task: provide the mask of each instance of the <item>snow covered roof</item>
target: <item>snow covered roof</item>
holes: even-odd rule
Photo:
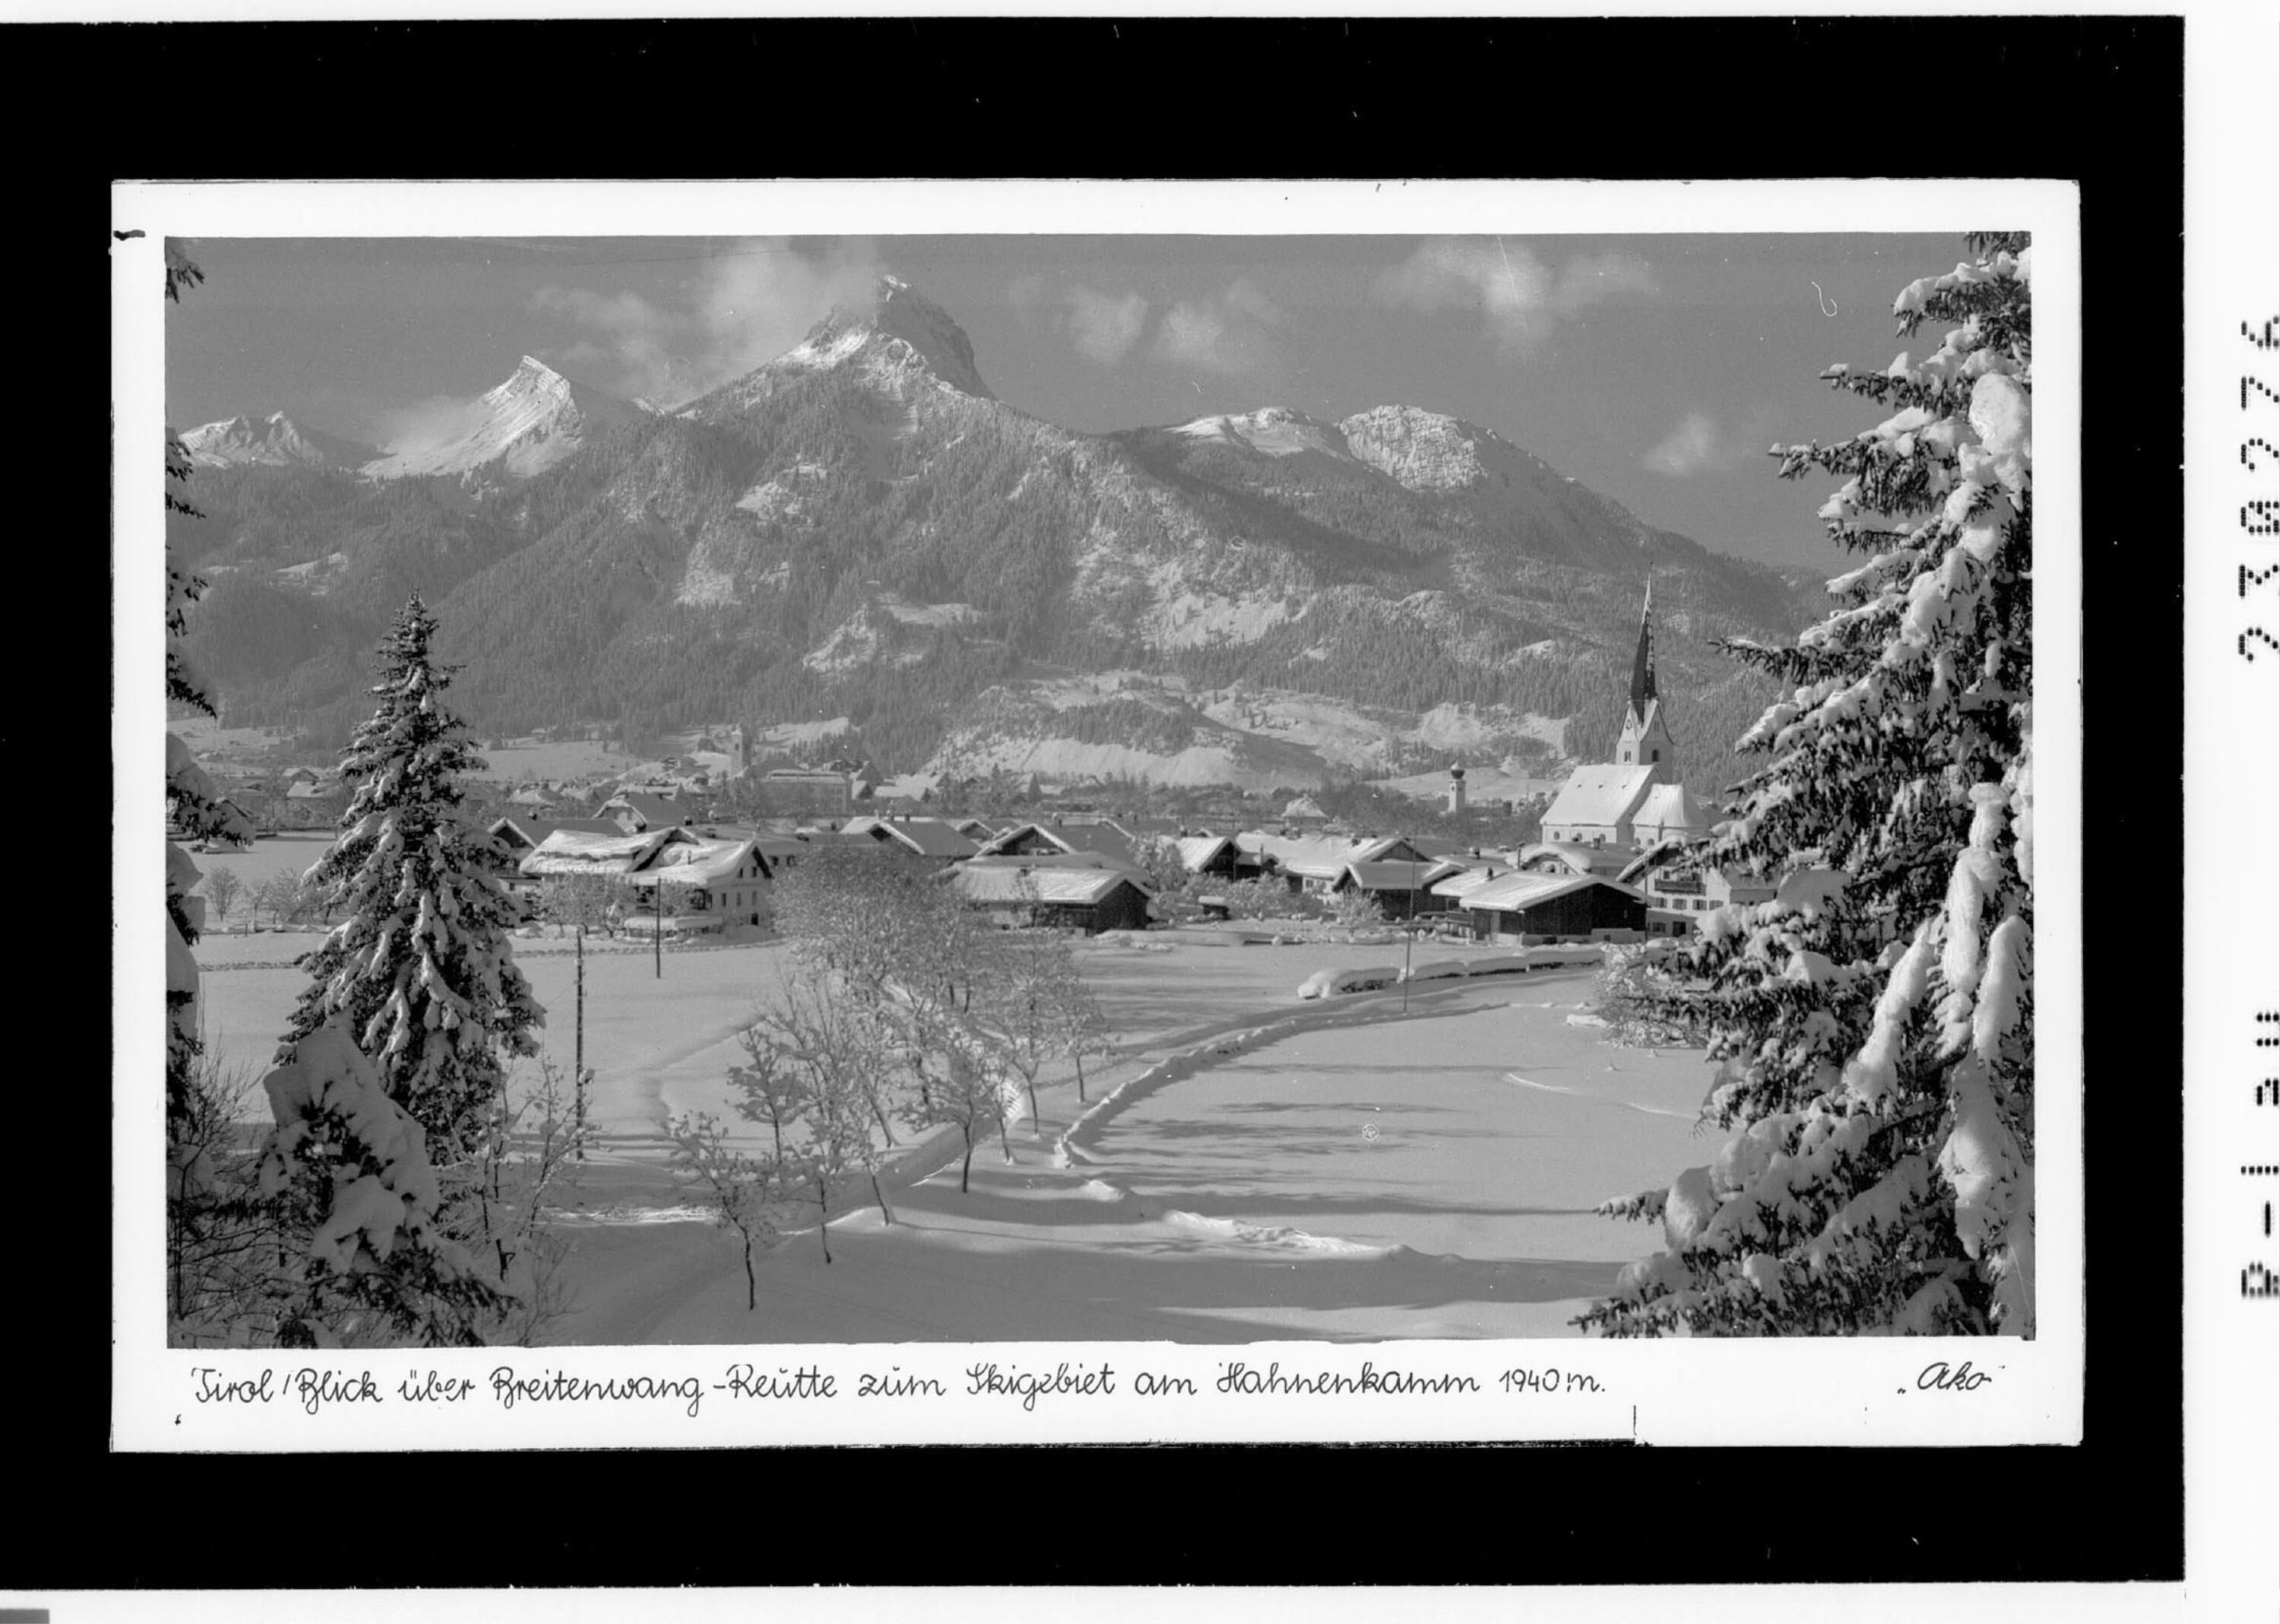
[[[1629,884],[1640,880],[1650,873],[1675,860],[1683,851],[1685,843],[1676,840],[1665,840],[1648,847],[1629,861],[1616,875],[1619,881]]]
[[[1561,842],[1538,842],[1520,849],[1515,854],[1515,866],[1526,866],[1543,857],[1556,859],[1574,873],[1618,874],[1629,860],[1629,850]]]
[[[951,881],[959,893],[971,902],[989,904],[1033,901],[1055,904],[1086,904],[1098,902],[1125,885],[1145,893],[1146,888],[1131,874],[1121,868],[1028,864],[985,860],[959,866]]]
[[[711,884],[729,877],[754,856],[754,842],[750,839],[701,839],[691,841],[670,841],[663,843],[628,876],[633,885],[644,889],[664,880],[695,885]]]
[[[1691,797],[1683,783],[1661,783],[1652,786],[1632,817],[1635,837],[1644,843],[1692,838],[1708,835],[1711,820]]]
[[[1371,891],[1411,891],[1429,889],[1436,882],[1459,871],[1460,866],[1440,859],[1421,862],[1398,859],[1349,862],[1344,870],[1358,889]]]
[[[1182,866],[1190,873],[1200,872],[1218,857],[1222,850],[1237,844],[1228,836],[1188,836],[1175,840],[1174,843]]]
[[[632,811],[646,829],[681,825],[691,809],[688,805],[661,796],[644,791],[624,791],[604,803],[604,812],[620,808]]]
[[[1328,814],[1312,797],[1301,796],[1290,802],[1283,809],[1282,815],[1286,819],[1305,819],[1327,820]]]
[[[1653,782],[1659,768],[1653,765],[1627,766],[1591,763],[1575,768],[1541,818],[1544,827],[1570,825],[1614,827],[1633,812]]]
[[[1461,907],[1516,912],[1592,886],[1605,885],[1636,898],[1640,893],[1602,876],[1579,874],[1560,875],[1521,873],[1506,875],[1476,888],[1460,898]]]
[[[651,830],[631,835],[555,828],[518,864],[520,872],[528,876],[568,874],[628,874],[654,857],[659,847],[668,843],[702,843],[697,837],[676,827]]]
[[[951,858],[970,858],[978,850],[974,842],[939,818],[887,819],[860,817],[851,820],[841,832],[843,836],[880,842],[892,840],[919,856]]]
[[[1495,880],[1510,874],[1510,867],[1499,865],[1465,867],[1434,883],[1429,888],[1433,895],[1449,897],[1463,897]]]

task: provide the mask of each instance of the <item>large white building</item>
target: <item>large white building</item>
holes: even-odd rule
[[[1557,845],[1629,851],[1671,842],[1690,842],[1706,836],[1711,823],[1678,779],[1675,749],[1657,689],[1652,633],[1652,592],[1650,584],[1641,622],[1626,712],[1613,762],[1576,766],[1542,817],[1542,841]]]

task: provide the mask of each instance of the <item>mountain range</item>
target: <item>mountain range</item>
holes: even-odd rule
[[[170,518],[170,541],[214,586],[191,618],[193,647],[235,721],[294,724],[335,741],[363,710],[370,645],[411,589],[437,607],[461,704],[486,733],[591,720],[646,736],[698,726],[844,720],[883,770],[965,778],[993,772],[1306,789],[1338,774],[1394,780],[1461,762],[1526,774],[1602,756],[1616,728],[1643,589],[1652,573],[1664,689],[1689,781],[1712,791],[1731,777],[1726,748],[1763,706],[1768,690],[1708,645],[1717,636],[1786,639],[1815,611],[1801,575],[1719,555],[1636,516],[1486,428],[1413,405],[1382,404],[1333,423],[1277,407],[1104,435],[1069,430],[997,399],[954,319],[892,276],[863,309],[835,311],[793,349],[704,396],[661,412],[575,383],[534,358],[422,443],[376,450],[272,416],[238,418],[185,433],[199,515]]]

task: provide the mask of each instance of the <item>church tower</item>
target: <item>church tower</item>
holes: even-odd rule
[[[1652,579],[1650,575],[1635,656],[1626,715],[1616,746],[1615,763],[1619,766],[1646,766],[1653,768],[1652,782],[1677,782],[1674,743],[1664,721],[1657,688],[1652,631]]]

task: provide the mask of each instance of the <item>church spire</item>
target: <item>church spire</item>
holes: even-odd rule
[[[1629,710],[1631,714],[1644,721],[1649,706],[1658,697],[1653,657],[1652,629],[1652,579],[1649,575],[1630,684]]]

